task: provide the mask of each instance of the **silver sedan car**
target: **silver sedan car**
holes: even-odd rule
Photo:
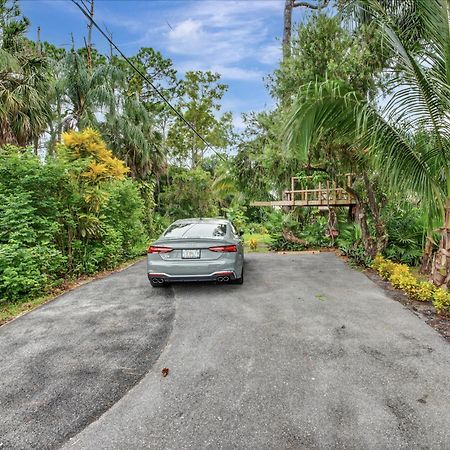
[[[230,221],[223,219],[202,219],[185,219],[174,222],[148,249],[147,266],[148,277],[152,286],[157,287],[173,282],[198,281],[206,281],[229,282],[242,285],[244,278],[244,252],[240,236]]]

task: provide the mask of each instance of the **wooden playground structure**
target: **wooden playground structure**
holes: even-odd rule
[[[283,199],[274,201],[254,201],[249,204],[252,206],[263,206],[293,207],[297,206],[304,207],[350,207],[356,204],[356,200],[352,194],[345,189],[345,187],[351,187],[353,183],[353,174],[348,173],[337,177],[335,181],[327,181],[323,183],[318,183],[318,186],[312,189],[308,188],[302,188],[299,184],[312,177],[301,178],[297,177],[291,177],[291,189],[283,191]]]

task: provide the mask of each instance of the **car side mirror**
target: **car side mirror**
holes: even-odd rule
[[[242,237],[244,234],[244,230],[240,229],[238,232],[238,236]]]

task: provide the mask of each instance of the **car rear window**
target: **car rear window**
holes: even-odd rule
[[[167,238],[220,238],[225,236],[227,231],[227,225],[222,223],[178,223],[170,226],[164,235]]]

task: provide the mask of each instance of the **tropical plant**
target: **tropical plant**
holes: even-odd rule
[[[109,145],[115,154],[124,161],[130,169],[133,177],[139,179],[146,179],[148,175],[152,173],[158,175],[163,172],[165,165],[164,156],[161,150],[161,142],[154,130],[154,121],[152,115],[149,113],[144,104],[139,101],[136,94],[125,96],[116,95],[116,99],[114,99],[114,92],[112,97],[113,101],[119,103],[110,106],[109,111],[106,115],[106,119],[102,127],[103,134]]]
[[[113,64],[107,63],[102,59],[92,67],[88,67],[86,60],[80,53],[72,49],[65,57],[63,68],[64,88],[64,96],[62,102],[65,107],[63,111],[64,117],[63,121],[64,125],[64,130],[79,129],[98,126],[98,120],[96,115],[101,109],[114,102],[114,86],[125,82],[125,73]]]
[[[21,146],[33,144],[37,153],[39,138],[44,131],[49,121],[49,105],[47,99],[50,76],[48,62],[34,44],[25,37],[29,24],[28,19],[20,16],[20,11],[16,1],[10,3],[5,0],[0,0],[0,146],[7,143],[21,145]]]
[[[450,40],[448,1],[444,0],[409,0],[405,2],[394,2],[398,7],[393,12],[393,4],[379,0],[356,0],[350,3],[366,13],[381,34],[392,55],[392,66],[395,70],[392,75],[390,101],[383,107],[369,101],[345,83],[331,80],[301,87],[296,105],[287,126],[287,140],[300,151],[307,152],[313,141],[331,129],[337,131],[362,152],[368,151],[381,176],[392,191],[413,192],[419,197],[428,217],[445,216],[440,247],[435,259],[433,278],[437,285],[447,285],[450,280],[450,246],[450,164],[450,60],[447,56]],[[401,23],[397,17],[404,8],[407,3],[409,14]],[[418,46],[417,33],[412,33],[411,29],[419,30],[421,39]]]

